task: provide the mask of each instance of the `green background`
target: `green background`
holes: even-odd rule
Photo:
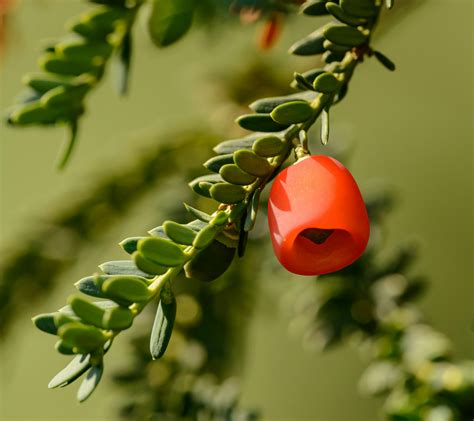
[[[473,355],[473,166],[472,0],[431,0],[403,2],[420,5],[381,24],[380,37],[374,45],[395,60],[399,69],[392,74],[371,59],[358,68],[346,100],[332,112],[334,141],[340,138],[352,145],[351,171],[362,186],[381,182],[397,188],[401,201],[388,222],[389,247],[406,238],[417,240],[421,246],[416,272],[430,276],[430,290],[421,307],[429,321],[452,339],[459,359]],[[198,30],[171,49],[158,50],[148,41],[143,25],[138,25],[130,96],[117,99],[109,77],[89,99],[78,147],[68,170],[63,175],[54,170],[54,160],[64,133],[62,129],[12,129],[1,126],[1,247],[17,242],[60,202],[65,193],[87,188],[97,174],[122,163],[139,147],[142,138],[157,132],[212,122],[219,112],[213,88],[216,70],[230,70],[255,54],[254,27],[204,34]],[[300,337],[288,335],[288,316],[274,305],[288,284],[267,279],[261,281],[258,307],[249,329],[245,370],[241,373],[244,404],[262,409],[266,420],[366,421],[379,418],[379,402],[359,396],[355,386],[365,364],[350,347],[318,355],[302,349]],[[65,364],[65,359],[52,351],[53,342],[34,329],[29,319],[34,314],[61,306],[76,279],[95,270],[96,263],[121,256],[115,242],[155,225],[160,199],[151,193],[130,215],[127,222],[108,232],[99,244],[76,257],[80,262],[61,278],[59,287],[39,305],[25,305],[6,341],[0,345],[0,420],[112,420],[119,397],[107,378],[91,400],[79,407],[74,400],[75,387],[52,391],[45,388],[49,378]],[[23,0],[10,17],[7,38],[8,46],[1,69],[1,110],[7,107],[21,88],[20,80],[23,73],[34,70],[42,41],[62,35],[64,22],[88,6],[77,0]],[[311,67],[311,59],[286,58],[286,47],[316,25],[314,20],[303,18],[288,24],[277,48],[265,57],[287,59],[294,68]],[[121,365],[126,348],[124,337],[107,358],[107,371]],[[305,277],[291,282],[309,282]]]

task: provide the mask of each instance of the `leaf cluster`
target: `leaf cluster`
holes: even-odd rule
[[[70,134],[66,148],[59,162],[59,167],[63,168],[67,163],[75,143],[78,127],[78,120],[85,111],[84,99],[90,91],[95,88],[104,75],[105,69],[112,56],[116,56],[118,69],[120,75],[119,92],[125,93],[131,54],[131,29],[142,0],[130,2],[123,0],[92,1],[100,4],[67,23],[70,34],[59,42],[46,48],[39,60],[41,72],[26,74],[22,80],[27,89],[18,99],[18,103],[12,107],[7,116],[8,125],[18,126],[67,124]]]

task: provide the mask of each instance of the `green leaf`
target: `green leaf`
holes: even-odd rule
[[[146,237],[131,237],[123,240],[119,243],[119,244],[123,250],[129,254],[130,254],[134,253],[137,249],[138,241]]]
[[[329,141],[329,111],[326,107],[322,112],[321,129],[321,143],[326,146]]]
[[[240,116],[236,121],[241,127],[247,130],[263,132],[278,132],[286,129],[289,125],[283,125],[276,122],[271,118],[270,114],[249,114]]]
[[[348,25],[354,26],[358,26],[363,25],[367,23],[366,19],[353,16],[347,13],[336,3],[332,2],[328,2],[326,5],[326,8],[330,14],[332,14],[335,18],[344,23]]]
[[[55,344],[55,348],[57,352],[62,354],[65,355],[73,355],[75,354],[74,349],[67,344],[62,340],[60,338]]]
[[[289,54],[304,56],[322,54],[325,50],[323,44],[325,38],[323,32],[327,25],[325,25],[292,45],[289,50]]]
[[[343,10],[348,14],[356,17],[365,18],[371,18],[377,14],[377,8],[374,0],[340,0],[340,5]]]
[[[50,90],[60,86],[69,86],[73,83],[73,79],[69,78],[63,78],[55,75],[51,75],[46,73],[28,73],[23,77],[22,82],[25,85],[29,86],[36,91],[42,94]]]
[[[238,167],[242,169],[246,173],[253,175],[257,177],[262,177],[266,175],[272,171],[272,167],[268,160],[264,158],[259,156],[252,151],[245,150],[241,150],[234,153],[234,160]]]
[[[163,356],[165,352],[172,334],[176,313],[176,301],[173,293],[170,288],[164,287],[160,293],[160,299],[153,326],[150,339],[150,352],[153,359],[157,359]]]
[[[386,0],[386,6],[388,10],[389,8],[389,10],[393,8],[395,0]]]
[[[47,313],[43,314],[40,314],[32,318],[33,324],[41,331],[55,335],[57,334],[57,328],[54,321],[54,313]]]
[[[313,91],[313,88],[311,84],[303,75],[297,72],[294,72],[293,77],[294,78],[290,85],[291,87],[305,91],[308,90]]]
[[[260,99],[250,104],[249,106],[254,112],[261,113],[270,113],[278,106],[285,103],[297,100],[306,101],[311,101],[315,99],[316,95],[313,91],[308,91],[306,92],[299,92],[294,94],[283,96],[273,97]],[[245,147],[241,149],[246,149]]]
[[[81,113],[81,109],[72,107],[54,108],[47,108],[39,101],[33,101],[14,108],[8,118],[8,123],[14,125],[45,124],[52,124],[61,121],[68,121],[74,118]]]
[[[105,329],[119,330],[123,330],[128,328],[132,325],[134,317],[133,313],[130,309],[122,307],[116,307],[105,310],[103,315],[102,324]]]
[[[337,53],[344,53],[350,50],[351,50],[352,47],[344,46],[338,44],[334,44],[334,43],[328,40],[325,40],[324,43],[325,48],[329,51]]]
[[[293,101],[277,106],[271,113],[272,119],[278,123],[288,125],[300,123],[306,121],[314,114],[314,110],[308,102],[304,101]]]
[[[70,384],[78,378],[87,371],[90,366],[90,355],[77,355],[65,368],[55,375],[48,385],[48,388],[53,389],[51,388],[63,387]]]
[[[81,292],[87,295],[101,298],[105,298],[101,288],[103,283],[112,276],[104,275],[99,275],[95,275],[86,277],[81,279],[75,283],[76,288]]]
[[[219,174],[210,174],[202,176],[196,178],[189,183],[188,183],[192,190],[196,193],[201,195],[205,197],[211,197],[209,191],[211,187],[214,183],[222,182],[223,180]]]
[[[80,103],[83,99],[85,95],[92,87],[95,82],[95,78],[91,78],[83,82],[79,84],[66,86],[59,86],[52,89],[47,92],[42,96],[40,101],[43,106],[48,107],[54,107],[67,106],[74,103]]]
[[[122,21],[126,22],[127,20],[131,18],[131,10],[127,8],[119,7],[107,7],[98,7],[85,12],[81,16],[81,22],[92,25],[98,27],[103,28],[109,32],[113,32],[115,30],[116,24]]]
[[[246,203],[242,202],[241,202],[232,207],[231,214],[230,212],[229,219],[229,223],[234,223],[241,218],[242,213],[243,213],[246,208]]]
[[[301,13],[311,16],[320,16],[327,15],[328,13],[325,6],[327,1],[328,0],[308,0],[302,5],[301,10],[300,8]]]
[[[106,40],[108,34],[113,31],[113,27],[105,26],[99,26],[90,22],[85,22],[81,19],[78,20],[74,19],[65,24],[68,30],[80,35],[85,38],[91,40],[102,42]]]
[[[214,226],[221,226],[227,224],[229,217],[227,212],[223,211],[218,211],[212,218],[211,225]]]
[[[273,157],[278,155],[284,151],[286,144],[279,137],[275,136],[266,136],[261,138],[260,138],[254,143],[253,147],[253,151],[259,156],[267,158],[268,157]]]
[[[312,84],[315,78],[320,74],[324,73],[325,71],[324,69],[316,68],[317,69],[312,69],[301,74],[295,72],[294,76],[294,80],[289,85],[294,89],[301,89],[306,92],[303,92],[300,94],[311,95],[311,97],[305,98],[300,98],[308,101],[312,101],[315,99],[317,94],[313,92]]]
[[[198,232],[202,229],[208,225],[206,222],[199,220],[195,220],[190,222],[186,225],[188,226],[195,231]]]
[[[103,300],[101,301],[94,301],[93,304],[98,307],[105,310],[118,307],[118,304],[113,301],[109,300]],[[75,317],[75,314],[72,309],[70,305],[67,305],[58,310],[58,312],[63,314],[67,316],[72,316],[74,321],[80,319]],[[55,313],[55,321],[56,319],[56,315],[59,313]],[[57,324],[64,324],[61,320],[61,322]]]
[[[226,271],[232,262],[235,252],[235,248],[231,248],[226,246],[219,241],[215,240],[207,247],[196,254],[184,267],[186,276],[189,278],[207,282],[217,279],[220,276]]]
[[[113,63],[114,65],[116,83],[118,94],[122,96],[126,94],[128,90],[130,69],[132,53],[133,49],[132,36],[130,30],[124,37],[122,42],[117,53],[116,58]]]
[[[107,42],[91,42],[85,39],[77,38],[73,38],[62,41],[55,45],[55,50],[57,54],[66,58],[75,60],[86,61],[90,61],[95,57],[99,57],[105,59],[109,58],[113,50],[113,46]]]
[[[142,271],[152,275],[159,275],[163,274],[167,272],[169,268],[165,266],[156,263],[148,259],[142,254],[137,251],[133,253],[132,257],[136,266]]]
[[[151,278],[150,274],[144,272],[138,269],[133,260],[119,260],[117,261],[111,261],[103,263],[98,267],[107,275],[130,275],[139,276],[147,278]]]
[[[324,30],[324,37],[328,40],[336,44],[348,46],[352,47],[354,46],[358,46],[365,43],[369,37],[360,30],[351,26],[343,25],[332,25]]]
[[[247,232],[251,231],[255,224],[260,201],[261,189],[257,189],[253,194],[247,208],[247,213],[243,229]]]
[[[181,248],[173,242],[162,238],[156,238],[150,237],[139,241],[138,246],[138,250],[143,256],[152,261],[163,266],[174,267],[184,263],[186,259],[186,257]]]
[[[45,71],[52,73],[68,76],[78,76],[85,73],[99,74],[101,71],[101,65],[98,65],[91,61],[76,60],[63,58],[53,53],[48,53],[39,59],[39,66]]]
[[[331,73],[325,73],[318,76],[314,81],[313,85],[315,90],[319,92],[330,94],[337,90],[339,88],[340,84],[339,80]]]
[[[373,53],[374,55],[381,64],[389,70],[391,71],[395,71],[396,70],[396,66],[390,59],[380,52],[378,51],[374,51]]]
[[[240,232],[237,253],[239,257],[243,257],[244,256],[248,240],[248,231],[244,231],[244,225],[243,223]]]
[[[143,302],[151,298],[152,294],[145,283],[141,277],[129,276],[115,276],[117,277],[112,277],[104,282],[102,286],[102,290],[105,295],[113,300],[118,302],[119,304],[124,302],[128,303]]]
[[[220,175],[222,176],[223,180],[229,183],[239,185],[249,185],[255,181],[256,177],[249,174],[241,170],[237,165],[233,164],[225,164],[220,170]]]
[[[58,169],[60,170],[64,169],[68,162],[71,156],[75,146],[77,138],[78,132],[78,127],[77,118],[69,123],[67,128],[69,128],[67,136],[63,144],[62,149],[59,156],[60,158],[57,165]]]
[[[219,202],[227,204],[232,204],[237,203],[243,200],[246,195],[246,191],[244,187],[232,184],[226,183],[218,183],[211,186],[210,193],[213,199]]]
[[[148,22],[148,31],[153,42],[159,47],[165,47],[179,40],[190,28],[192,24],[194,10],[196,5],[195,0],[152,0],[152,10]]]
[[[191,215],[195,217],[201,221],[205,222],[209,222],[212,218],[211,215],[208,214],[192,207],[189,205],[185,203],[184,204],[184,205],[186,209]]]
[[[162,238],[169,239],[164,230],[163,226],[158,226],[148,231],[148,232],[151,236],[156,237]],[[142,238],[146,238],[148,237],[144,237]],[[137,245],[138,247],[138,244]]]
[[[348,89],[348,85],[347,83],[343,85],[342,85],[335,97],[334,102],[332,103],[336,104],[343,100],[346,95],[347,95]]]
[[[262,136],[262,133],[253,133],[242,138],[223,141],[213,148],[214,152],[221,154],[229,154],[241,149],[251,149],[254,141],[258,138]]]
[[[59,311],[55,313],[54,314],[54,322],[58,330],[61,326],[62,326],[66,324],[75,322],[79,322],[80,320],[75,314],[72,310],[72,309],[68,304],[68,310],[66,311]]]
[[[325,73],[325,70],[320,68],[315,68],[317,69],[312,69],[302,73],[302,75],[308,82],[312,87],[313,81],[314,83],[315,78],[321,74]],[[312,96],[313,94],[315,98],[316,96],[317,95],[311,92]],[[305,99],[309,101],[311,99]]]
[[[233,163],[233,154],[231,153],[229,154],[219,155],[211,158],[204,163],[204,167],[205,167],[211,171],[218,173],[219,173],[220,168],[224,165],[231,163]]]
[[[64,342],[67,345],[75,349],[77,348],[82,353],[93,351],[103,346],[107,339],[103,332],[95,327],[78,322],[70,322],[72,323],[67,323],[58,328],[58,334]]]
[[[344,59],[345,55],[345,53],[329,51],[327,51],[323,56],[322,58],[325,63],[329,63],[340,62]],[[336,70],[332,70],[330,71],[336,72]]]
[[[191,245],[193,241],[196,236],[196,232],[190,228],[185,225],[180,224],[173,221],[166,221],[163,225],[164,230],[167,236],[173,241],[178,244]]]
[[[216,228],[212,225],[208,225],[208,226],[202,229],[197,235],[193,242],[193,246],[197,249],[202,249],[208,246],[214,239],[217,233],[217,232]]]
[[[95,365],[90,368],[85,378],[82,382],[78,390],[77,394],[77,398],[78,402],[82,403],[91,395],[98,385],[101,379],[103,372],[103,365],[101,362],[99,365]]]
[[[77,295],[69,296],[68,303],[72,309],[75,314],[84,322],[98,327],[102,327],[102,319],[104,314],[104,310],[85,299]]]

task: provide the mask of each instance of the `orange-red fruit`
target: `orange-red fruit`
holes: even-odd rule
[[[282,19],[279,13],[275,13],[265,22],[260,34],[259,41],[259,46],[261,50],[267,50],[271,48],[276,42],[280,35],[282,24]]]
[[[366,248],[370,231],[367,211],[357,184],[348,170],[339,161],[327,156],[317,155],[306,158],[282,171],[274,180],[271,190],[268,205],[268,219],[274,252],[279,261],[288,271],[302,275],[321,275],[339,270],[349,265],[359,258]]]

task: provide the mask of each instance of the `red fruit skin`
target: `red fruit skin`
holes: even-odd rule
[[[268,205],[268,220],[274,252],[281,264],[290,272],[301,275],[320,275],[337,271],[349,265],[359,258],[367,246],[370,230],[369,221],[366,208],[359,189],[350,172],[338,161],[328,156],[316,155],[304,159],[282,171],[274,180],[271,190]],[[300,235],[303,230],[311,228],[329,230],[335,230],[322,244],[318,244]]]

